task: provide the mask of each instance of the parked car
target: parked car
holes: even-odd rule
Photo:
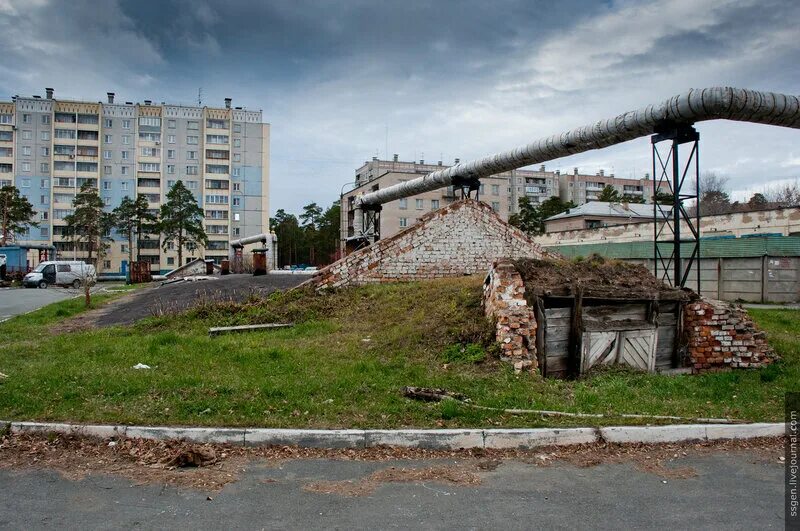
[[[96,272],[94,266],[80,261],[46,261],[40,263],[37,267],[23,278],[23,285],[26,287],[36,287],[44,289],[51,285],[71,286],[77,289],[86,281],[91,282],[96,281]]]

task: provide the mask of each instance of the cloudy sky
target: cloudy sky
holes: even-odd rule
[[[78,0],[0,0],[0,100],[16,95],[43,94],[46,85],[56,88],[56,97],[101,101],[110,90],[122,101],[152,100],[194,104],[202,86],[203,104],[221,106],[225,97],[233,97],[234,105],[261,110],[272,128],[271,208],[296,212],[311,200],[327,206],[354,177],[354,169],[373,156],[400,155],[401,159],[451,162],[483,156],[664,99],[692,87],[725,85],[800,94],[800,36],[795,1],[658,0],[597,2],[584,0],[541,1],[485,0],[377,2],[373,0],[332,1]],[[758,190],[777,180],[800,178],[800,132],[758,125],[717,122],[700,124],[703,169],[729,177],[732,191]],[[548,168],[592,172],[602,168],[619,176],[642,176],[651,166],[648,139],[548,162]]]

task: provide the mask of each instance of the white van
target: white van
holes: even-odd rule
[[[44,289],[51,285],[71,286],[77,289],[82,285],[85,280],[93,283],[96,279],[96,274],[94,266],[80,261],[46,261],[40,263],[34,270],[23,277],[23,285],[26,287],[36,287]]]

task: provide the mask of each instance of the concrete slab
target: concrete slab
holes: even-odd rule
[[[484,431],[484,443],[486,448],[501,449],[526,449],[552,445],[590,444],[598,441],[598,429],[592,428],[552,429],[543,428],[541,429],[509,429],[505,430],[495,429]]]
[[[244,438],[246,446],[269,446],[273,445],[286,446],[294,446],[320,448],[365,448],[365,432],[361,430],[324,430],[302,429],[247,429],[244,434]]]
[[[366,430],[366,447],[385,446],[435,449],[484,448],[484,430],[457,429],[423,430],[403,429],[405,430]]]
[[[244,445],[245,439],[245,430],[234,428],[200,428],[178,427],[154,427],[130,426],[125,429],[125,437],[161,440],[166,439],[181,439],[194,442],[203,443],[226,443],[240,445]]]

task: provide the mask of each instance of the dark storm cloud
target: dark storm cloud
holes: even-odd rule
[[[306,202],[330,203],[363,160],[396,152],[404,159],[474,158],[663,99],[689,87],[726,84],[799,93],[800,77],[796,68],[800,45],[791,2],[685,0],[532,2],[528,1],[330,2],[260,2],[204,0],[69,2],[69,9],[58,9],[54,0],[0,0],[0,90],[6,94],[40,92],[44,86],[56,86],[56,92],[97,100],[109,89],[125,100],[195,102],[201,86],[205,104],[216,105],[229,95],[237,105],[264,109],[264,119],[272,124],[272,209],[297,210]],[[734,187],[752,182],[754,174],[778,178],[796,176],[800,163],[795,131],[709,123],[702,126],[705,166],[730,175]],[[551,167],[614,168],[617,175],[641,175],[649,165],[646,141],[636,142],[551,163]]]

